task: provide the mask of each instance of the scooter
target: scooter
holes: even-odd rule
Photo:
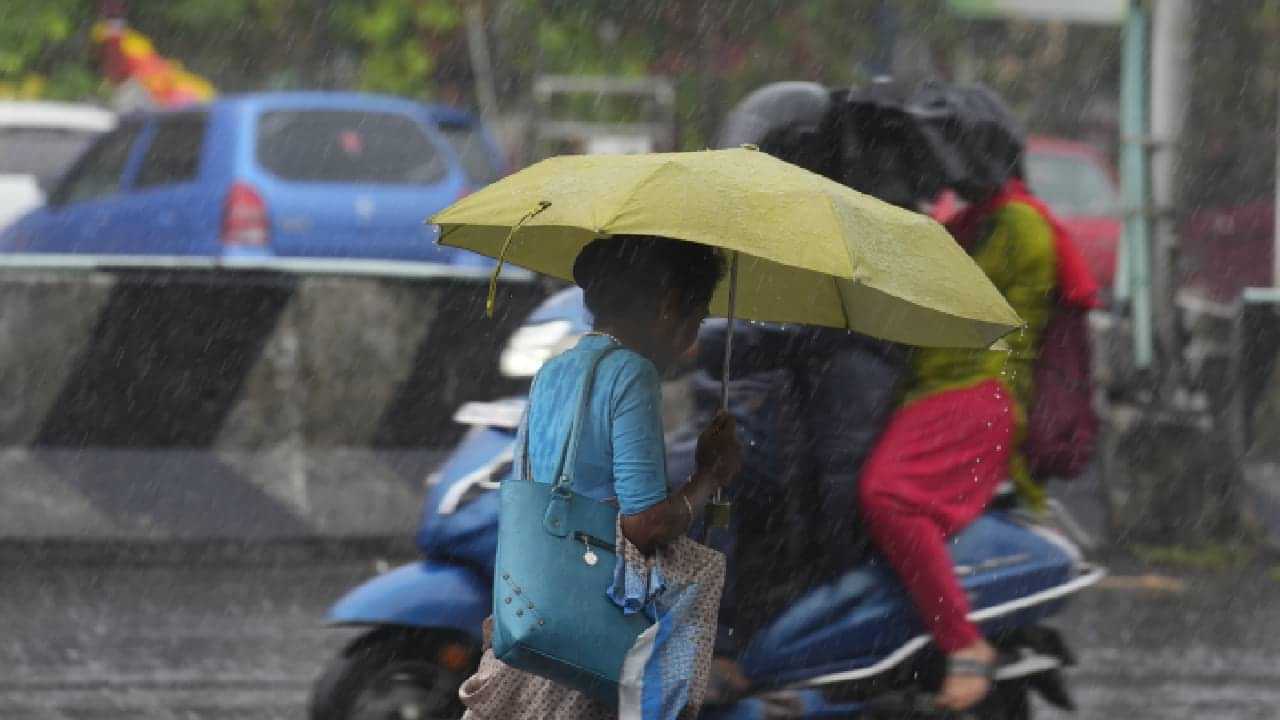
[[[516,430],[525,406],[524,397],[463,405],[454,419],[470,428],[443,466],[429,478],[423,522],[415,540],[425,559],[386,572],[353,589],[331,608],[328,619],[333,625],[367,628],[335,657],[312,689],[312,720],[434,719],[458,718],[463,710],[457,698],[458,685],[474,670],[481,651],[481,623],[490,611],[500,481],[510,472]],[[704,709],[703,717],[726,720],[785,717],[886,718],[931,716],[930,690],[939,686],[946,664],[932,646],[903,588],[885,564],[874,559],[829,583],[808,591],[752,637],[736,659],[752,686],[746,697]],[[1063,709],[1072,707],[1060,670],[1074,661],[1063,639],[1041,623],[1062,609],[1070,596],[1100,580],[1106,571],[1087,562],[1071,539],[1010,509],[992,509],[953,539],[951,551],[957,572],[974,608],[971,616],[1001,654],[993,693],[969,716],[1003,720],[1029,719],[1031,690]],[[571,288],[549,298],[512,337],[499,360],[507,376],[529,377],[549,358],[572,345],[591,325],[579,291]],[[691,442],[671,443],[675,454],[692,452]],[[687,456],[668,461],[688,464]]]

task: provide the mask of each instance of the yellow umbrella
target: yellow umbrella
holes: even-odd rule
[[[658,235],[721,248],[730,252],[732,271],[711,302],[712,314],[763,321],[811,324],[843,328],[911,345],[986,348],[1023,322],[967,254],[941,226],[925,216],[900,209],[751,148],[695,152],[606,156],[563,156],[542,161],[466,197],[430,218],[441,227],[441,245],[463,248],[567,280],[579,250],[593,239],[622,234]]]
[[[500,260],[490,286],[489,312],[502,260],[542,273],[572,281],[572,266],[581,249],[595,238],[626,234],[656,235],[722,248],[731,254],[730,276],[715,290],[711,313],[755,320],[832,326],[917,346],[987,347],[1023,323],[986,276],[940,225],[925,216],[897,208],[752,148],[696,152],[614,156],[562,156],[540,162],[464,198],[430,219],[442,228],[440,244],[472,250]],[[727,526],[729,509],[717,493],[711,514],[713,526]],[[727,334],[721,405],[726,408],[732,336]]]

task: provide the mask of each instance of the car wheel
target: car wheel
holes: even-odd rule
[[[453,638],[436,637],[418,632],[380,629],[363,636],[330,663],[314,686],[310,706],[311,720],[457,720],[465,710],[458,698],[458,689],[470,670],[450,671],[438,662],[440,648]]]

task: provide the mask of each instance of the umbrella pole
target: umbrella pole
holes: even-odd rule
[[[733,251],[730,259],[727,321],[727,331],[722,370],[721,409],[727,411],[728,405],[729,383],[733,340],[734,336],[739,252]],[[718,488],[708,507],[708,524],[712,527],[725,528],[729,526],[731,504],[723,498],[723,490]]]
[[[730,262],[730,279],[728,299],[727,322],[727,331],[722,370],[721,409],[728,410],[729,378],[731,363],[731,357],[734,334],[738,272],[738,251],[733,251]]]

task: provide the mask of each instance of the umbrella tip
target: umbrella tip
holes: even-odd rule
[[[750,143],[744,143],[739,146],[743,149],[753,151],[759,151],[760,147],[756,144]]]

